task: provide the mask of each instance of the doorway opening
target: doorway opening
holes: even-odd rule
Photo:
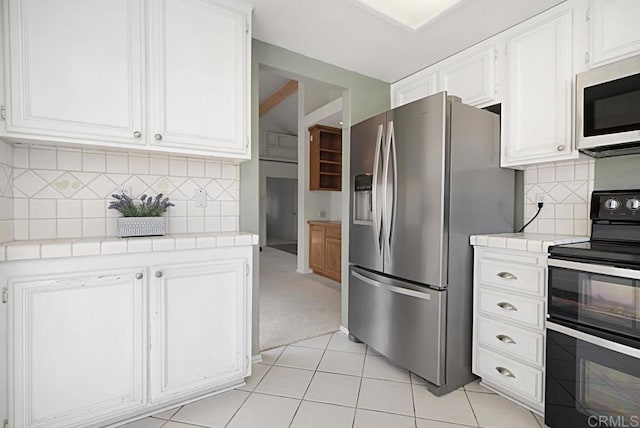
[[[298,180],[290,178],[267,177],[266,190],[266,240],[267,246],[282,251],[295,255],[297,255],[298,236],[297,223],[298,197]]]

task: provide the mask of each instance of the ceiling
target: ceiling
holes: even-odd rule
[[[473,45],[564,1],[560,0],[462,0],[458,5],[429,23],[417,31],[413,31],[362,6],[357,0],[247,0],[254,5],[253,20],[253,37],[298,53],[388,82],[394,82]]]

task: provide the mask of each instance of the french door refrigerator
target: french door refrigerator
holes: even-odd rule
[[[427,380],[429,389],[438,396],[456,389],[475,378],[471,372],[472,296],[472,275],[473,255],[469,240],[471,234],[513,232],[515,171],[500,168],[499,117],[493,113],[468,106],[442,92],[397,108],[354,125],[351,130],[350,192],[349,295],[348,327],[350,335],[368,345],[394,362]]]

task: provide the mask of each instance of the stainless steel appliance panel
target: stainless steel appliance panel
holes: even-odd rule
[[[384,259],[384,272],[392,276],[439,287],[446,287],[446,222],[447,214],[446,203],[448,186],[446,168],[447,163],[446,106],[446,93],[443,92],[399,107],[387,113],[387,131],[385,153],[383,204],[385,222],[383,229],[385,254]]]
[[[350,194],[350,232],[349,262],[369,269],[383,271],[382,220],[382,199],[381,195],[382,189],[384,138],[386,127],[386,114],[384,113],[354,125],[351,129]],[[371,221],[358,221],[355,209],[356,198],[355,191],[356,176],[361,176],[367,174],[372,175]]]
[[[351,334],[391,360],[417,374],[435,385],[441,385],[445,382],[444,371],[445,346],[444,348],[446,306],[447,294],[446,290],[440,291],[390,278],[351,266],[350,270],[349,285],[350,289],[349,308],[349,329]]]

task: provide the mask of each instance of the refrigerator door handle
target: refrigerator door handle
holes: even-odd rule
[[[372,216],[374,237],[379,255],[382,253],[381,239],[380,239],[382,231],[381,232],[382,211],[379,206],[380,200],[378,193],[379,192],[378,183],[378,179],[380,171],[379,165],[381,160],[381,154],[384,135],[383,128],[384,124],[380,124],[378,128],[374,158],[373,174],[372,181],[372,199],[373,211]]]
[[[352,271],[351,274],[356,278],[370,285],[395,293],[397,293],[426,300],[431,300],[431,295],[426,291],[420,290],[416,290],[412,288],[407,287],[408,284],[403,286],[397,285],[393,285],[376,280],[355,271]]]
[[[383,174],[384,189],[383,193],[384,205],[384,230],[385,236],[384,243],[387,248],[386,255],[391,260],[391,242],[393,230],[393,224],[395,215],[397,194],[397,160],[394,127],[393,121],[389,121],[387,131],[387,139],[385,159]],[[392,173],[390,177],[389,171],[390,165],[393,169]]]

